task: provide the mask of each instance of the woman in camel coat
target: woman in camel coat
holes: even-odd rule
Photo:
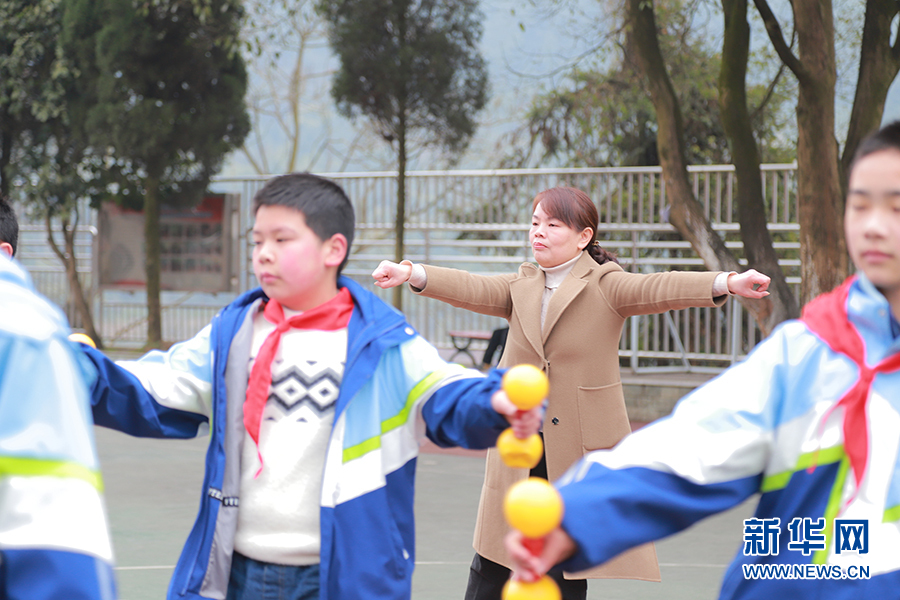
[[[545,477],[554,481],[587,452],[613,446],[630,431],[619,370],[618,343],[626,317],[691,307],[721,306],[729,292],[755,298],[765,296],[769,278],[752,270],[740,275],[714,272],[666,272],[647,275],[626,273],[594,239],[599,219],[593,201],[581,190],[559,187],[540,192],[534,200],[534,215],[529,237],[537,264],[524,263],[515,275],[481,276],[453,269],[384,261],[373,274],[377,285],[386,288],[408,281],[415,292],[459,307],[508,320],[510,329],[499,367],[504,368],[525,363],[541,367],[551,382],[543,429],[546,465]],[[499,598],[499,591],[509,575],[504,539],[508,529],[501,509],[506,492],[512,484],[529,476],[529,470],[506,467],[494,449],[489,450],[474,539],[475,552],[466,599]],[[628,578],[658,581],[660,577],[654,547],[650,543],[622,555],[600,567],[562,581],[561,573],[555,576],[568,600],[586,597],[586,578]]]

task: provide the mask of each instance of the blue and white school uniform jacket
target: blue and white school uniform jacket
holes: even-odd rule
[[[442,361],[434,348],[411,328],[402,315],[354,282],[342,276],[338,286],[349,288],[355,303],[349,324],[347,358],[324,468],[320,514],[321,538],[320,575],[322,600],[399,599],[410,597],[414,555],[413,495],[418,442],[426,435],[439,446],[490,447],[508,423],[490,407],[490,396],[499,386],[500,374],[486,376]],[[170,600],[226,597],[239,501],[241,444],[244,438],[243,405],[246,394],[253,317],[265,295],[259,288],[243,295],[221,311],[197,336],[164,352],[152,352],[137,361],[114,364],[98,352],[86,347],[100,374],[92,394],[96,423],[135,435],[153,437],[191,437],[208,428],[211,435],[199,514],[173,575],[168,594]]]
[[[759,553],[740,528],[732,532],[741,549],[725,574],[720,599],[777,598],[897,598],[900,591],[900,372],[876,374],[867,405],[868,465],[857,490],[843,446],[842,409],[828,411],[857,381],[860,369],[844,355],[835,352],[800,321],[788,321],[777,328],[747,359],[682,399],[671,415],[630,435],[612,450],[594,452],[572,467],[558,483],[566,507],[562,526],[578,545],[578,552],[562,566],[574,572],[606,561],[627,548],[676,533],[703,518],[735,506],[756,493],[761,493],[751,533],[759,533],[762,519],[780,518],[778,544],[766,555],[744,555],[745,550]],[[900,351],[900,339],[893,336],[889,304],[862,274],[849,288],[846,304],[847,315],[864,340],[867,364],[871,366]],[[834,519],[866,521],[868,528],[868,553],[862,553],[854,534],[844,529],[841,543],[835,543]],[[789,526],[794,518],[824,521],[824,550],[815,528],[793,539]],[[744,573],[746,566],[791,565],[777,578],[754,578]],[[860,566],[869,568],[869,578],[819,579],[821,572],[832,578],[861,573]],[[796,544],[812,532],[814,544],[807,554]]]
[[[89,400],[80,351],[67,338],[70,331],[62,312],[34,291],[30,278],[18,263],[0,254],[0,598],[7,600],[105,600],[115,598],[111,543],[102,492],[103,486],[94,442]]]

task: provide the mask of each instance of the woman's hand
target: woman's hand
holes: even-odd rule
[[[536,581],[555,565],[571,556],[576,551],[576,544],[562,528],[558,527],[544,537],[543,548],[539,556],[533,555],[523,542],[524,536],[521,532],[514,530],[509,533],[505,539],[505,546],[513,565],[514,577],[527,582],[532,582]]]
[[[729,292],[736,295],[748,298],[762,298],[769,295],[767,289],[771,280],[769,277],[753,269],[749,270],[739,274],[730,274],[727,279],[727,284]]]
[[[400,264],[385,260],[373,271],[372,276],[375,280],[375,285],[383,289],[387,289],[395,287],[408,281],[411,275],[412,269],[412,263],[405,261]]]

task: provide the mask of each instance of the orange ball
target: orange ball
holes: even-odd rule
[[[511,428],[506,428],[497,439],[496,447],[504,463],[511,468],[526,468],[530,469],[536,466],[539,462],[543,453],[543,443],[539,434],[534,434],[524,439],[517,438]]]
[[[518,580],[510,580],[504,585],[501,596],[503,600],[561,600],[561,593],[558,586],[554,580],[548,576],[544,576],[535,582],[526,582]]]
[[[549,383],[545,374],[535,366],[528,364],[522,364],[513,367],[506,372],[502,379],[502,387],[512,403],[521,410],[527,411],[539,405],[547,396],[549,389]]]
[[[506,495],[504,502],[504,514],[510,526],[524,534],[526,538],[538,539],[543,537],[559,526],[562,519],[564,509],[561,497],[556,489],[545,479],[534,477],[530,477],[511,486]]]
[[[86,344],[92,347],[92,348],[96,348],[96,344],[94,342],[92,338],[83,333],[71,333],[68,337],[69,340],[73,342],[78,342]]]

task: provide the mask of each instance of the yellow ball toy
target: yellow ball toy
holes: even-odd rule
[[[509,488],[504,501],[504,514],[510,526],[519,531],[527,538],[536,539],[542,538],[559,526],[563,515],[563,502],[557,490],[545,479],[534,477],[518,482]]]
[[[538,406],[547,396],[549,388],[549,383],[545,374],[535,366],[528,364],[522,364],[513,367],[506,372],[502,379],[502,387],[512,403],[521,410],[526,411]]]
[[[92,348],[96,348],[96,345],[91,337],[83,333],[71,333],[68,337],[69,340],[73,342],[78,342],[86,344],[92,347]]]
[[[518,580],[511,580],[506,583],[502,591],[502,600],[561,600],[561,594],[559,588],[554,580],[547,576],[544,576],[535,582],[526,582]]]
[[[539,462],[543,453],[543,443],[539,434],[534,434],[524,439],[517,438],[512,429],[508,428],[501,433],[497,440],[496,447],[504,463],[511,468],[534,468]]]

